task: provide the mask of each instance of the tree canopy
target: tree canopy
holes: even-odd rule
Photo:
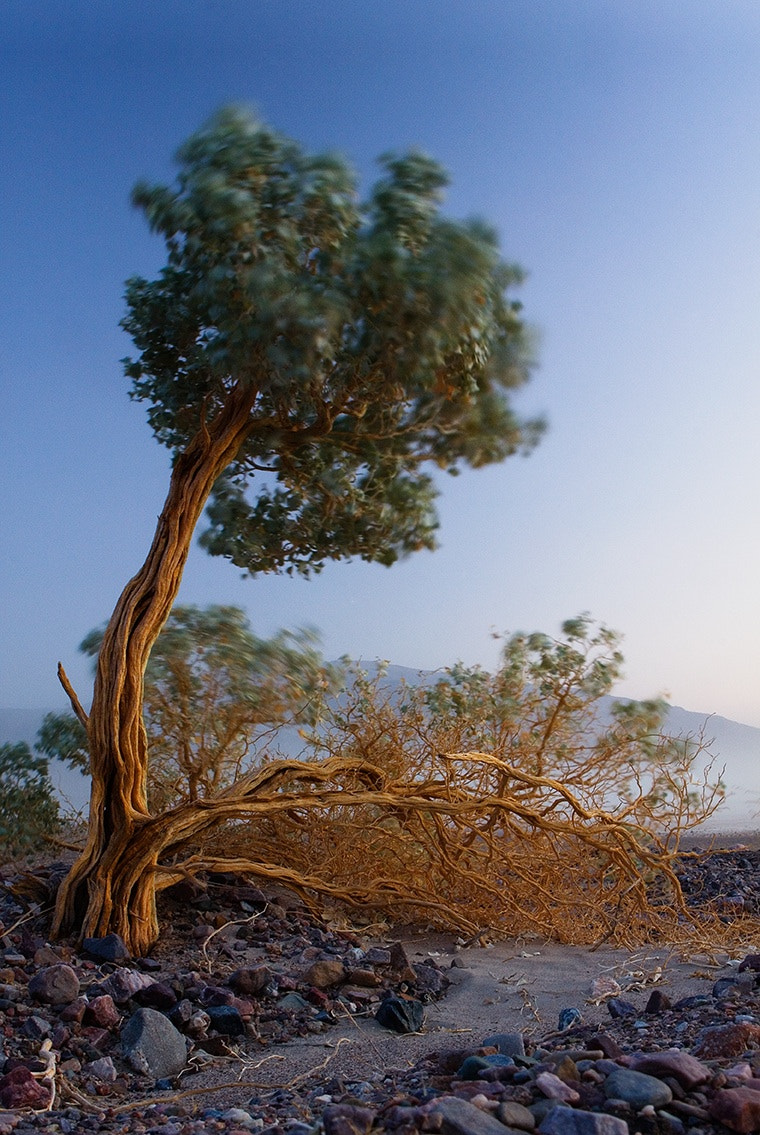
[[[439,164],[420,153],[381,158],[384,174],[363,203],[348,165],[335,155],[312,156],[244,111],[230,108],[217,115],[181,148],[175,186],[137,185],[132,198],[167,244],[167,265],[153,282],[137,277],[128,281],[126,327],[140,353],[125,362],[134,398],[145,401],[155,437],[178,455],[237,392],[250,406],[244,440],[214,485],[202,545],[249,572],[318,570],[326,560],[355,555],[389,564],[402,555],[435,544],[435,482],[429,470],[482,466],[534,445],[542,423],[518,419],[509,398],[530,376],[530,344],[517,302],[508,295],[523,274],[502,259],[495,231],[479,221],[457,222],[441,215],[439,204],[446,177]]]

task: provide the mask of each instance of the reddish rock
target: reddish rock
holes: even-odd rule
[[[747,1135],[760,1130],[760,1091],[745,1087],[717,1091],[709,1104],[709,1113],[711,1117],[732,1130]]]
[[[84,1025],[94,1025],[104,1029],[112,1029],[119,1023],[121,1016],[111,996],[104,994],[95,998],[86,1006],[83,1018]]]
[[[727,1024],[707,1027],[700,1032],[695,1045],[692,1050],[694,1056],[701,1059],[732,1058],[740,1056],[749,1049],[760,1045],[760,1027],[746,1022],[738,1023],[732,1022]]]
[[[657,1077],[667,1076],[674,1078],[685,1090],[690,1090],[710,1080],[711,1071],[691,1054],[676,1049],[657,1052],[632,1054],[629,1060],[629,1067],[633,1070]]]
[[[79,996],[73,1001],[62,1009],[60,1013],[60,1020],[71,1023],[80,1023],[88,1004],[87,1000],[83,996]]]
[[[40,1109],[46,1107],[50,1101],[51,1087],[35,1079],[29,1069],[23,1066],[19,1066],[0,1078],[0,1104],[3,1108],[10,1109],[25,1107]]]

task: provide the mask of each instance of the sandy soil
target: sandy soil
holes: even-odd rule
[[[419,1034],[396,1035],[369,1018],[350,1018],[326,1032],[267,1049],[243,1063],[232,1059],[182,1081],[186,1089],[240,1082],[204,1097],[206,1107],[212,1100],[218,1106],[244,1106],[257,1087],[312,1085],[338,1075],[349,1083],[409,1069],[427,1052],[476,1047],[489,1035],[498,1032],[520,1032],[534,1044],[557,1030],[559,1012],[566,1007],[578,1007],[585,1023],[603,1026],[610,1020],[606,1003],[592,1004],[592,981],[603,976],[614,978],[624,990],[622,995],[642,1010],[653,988],[661,988],[671,1000],[710,991],[717,977],[734,971],[726,957],[681,959],[670,950],[644,950],[633,953],[620,949],[575,947],[539,941],[513,942],[456,950],[450,940],[426,936],[406,937],[404,944],[411,962],[431,956],[451,975],[452,984],[445,997],[427,1006],[424,1028]]]

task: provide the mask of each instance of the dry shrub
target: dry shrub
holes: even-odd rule
[[[306,897],[330,896],[353,907],[356,917],[412,920],[476,935],[542,934],[572,944],[607,940],[626,945],[696,932],[693,913],[686,910],[673,866],[682,835],[713,813],[723,796],[706,738],[670,737],[662,728],[667,707],[661,702],[611,702],[606,696],[621,672],[617,635],[583,617],[564,623],[564,639],[518,635],[505,641],[500,669],[492,675],[478,668],[453,667],[426,685],[390,687],[383,676],[357,672],[322,726],[307,737],[308,761],[272,760],[222,794],[239,820],[208,836],[192,862],[232,866],[291,885]]]

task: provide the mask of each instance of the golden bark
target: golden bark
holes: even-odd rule
[[[52,929],[55,936],[76,931],[83,937],[119,932],[134,955],[144,954],[158,937],[154,872],[156,851],[139,838],[150,819],[146,794],[148,752],[142,713],[144,672],[151,649],[174,604],[197,523],[217,478],[235,457],[250,428],[250,412],[255,400],[255,389],[241,386],[231,393],[219,414],[208,426],[204,423],[174,465],[168,493],[146,561],[123,591],[106,630],[98,659],[92,706],[87,724],[92,776],[88,837],[84,850],[59,890]]]

